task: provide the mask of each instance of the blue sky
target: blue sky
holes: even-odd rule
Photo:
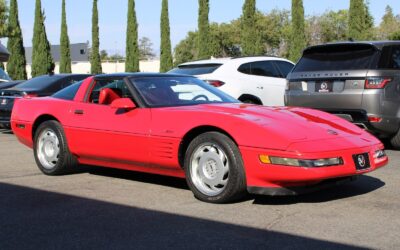
[[[105,49],[112,53],[118,53],[123,54],[125,49],[125,38],[127,7],[128,0],[98,0],[100,35],[100,48]],[[185,37],[187,32],[196,29],[197,23],[198,0],[169,0],[169,8],[172,46],[174,46]],[[66,0],[67,8],[67,18],[71,43],[91,41],[91,18],[92,0]],[[139,37],[148,36],[153,43],[153,48],[157,53],[159,50],[159,23],[161,7],[161,0],[136,0],[136,10],[139,26]],[[240,16],[244,0],[210,0],[210,14],[209,18],[211,22],[228,22]],[[45,10],[47,35],[51,44],[59,44],[61,11],[61,0],[42,0],[42,6]],[[30,46],[32,38],[35,0],[18,0],[20,22],[23,32],[25,46]],[[305,15],[320,14],[328,10],[346,9],[349,5],[349,0],[304,0]],[[370,0],[370,10],[375,19],[375,23],[379,23],[384,12],[386,5],[391,5],[395,14],[400,14],[400,5],[397,0]],[[257,8],[263,12],[267,12],[275,8],[284,9],[290,9],[291,0],[257,0]]]

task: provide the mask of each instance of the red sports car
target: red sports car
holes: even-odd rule
[[[334,184],[374,170],[387,164],[388,160],[382,144],[373,136],[341,118],[312,109],[281,107],[266,107],[240,103],[236,100],[196,78],[182,75],[133,73],[95,76],[73,85],[49,97],[39,98],[24,98],[16,102],[12,114],[12,129],[20,141],[33,149],[36,162],[41,171],[48,175],[58,175],[74,169],[79,164],[104,166],[186,178],[188,185],[198,199],[209,202],[220,203],[231,201],[246,193],[278,195],[295,194],[329,184]]]

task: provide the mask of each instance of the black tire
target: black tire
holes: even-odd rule
[[[399,150],[400,148],[400,129],[390,140],[390,142],[394,149],[395,149]]]
[[[246,193],[246,185],[245,174],[241,154],[236,144],[227,136],[218,132],[208,132],[200,135],[191,141],[185,154],[184,168],[188,185],[196,198],[202,201],[213,203],[225,203],[234,201],[243,197]],[[195,152],[204,145],[209,143],[221,148],[229,163],[229,167],[227,183],[224,187],[221,193],[214,195],[208,195],[199,190],[194,183],[192,175],[192,162]]]
[[[70,173],[76,171],[78,166],[76,158],[69,152],[69,150],[63,128],[59,122],[53,120],[49,120],[44,122],[40,124],[34,135],[34,141],[33,150],[36,163],[39,168],[44,174],[53,176],[56,175],[60,175]],[[54,167],[49,168],[44,166],[39,158],[38,154],[39,146],[39,137],[42,133],[50,131],[54,132],[54,133],[58,140],[59,149],[58,158],[54,163],[55,163]]]

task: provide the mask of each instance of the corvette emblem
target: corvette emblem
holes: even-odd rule
[[[365,157],[363,155],[359,155],[357,158],[357,159],[359,166],[363,168],[364,166],[365,168],[366,160],[365,162]]]

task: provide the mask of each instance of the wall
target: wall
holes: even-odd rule
[[[103,62],[102,64],[102,68],[104,73],[112,73],[125,72],[125,62]],[[154,60],[150,61],[140,61],[139,67],[141,72],[159,72],[159,68],[160,64],[159,60]],[[72,72],[75,73],[90,73],[90,63],[88,62],[80,62],[76,63],[72,63]],[[27,65],[26,67],[28,76],[28,78],[31,78],[31,65]],[[59,73],[59,63],[56,63],[55,72],[56,74]]]

